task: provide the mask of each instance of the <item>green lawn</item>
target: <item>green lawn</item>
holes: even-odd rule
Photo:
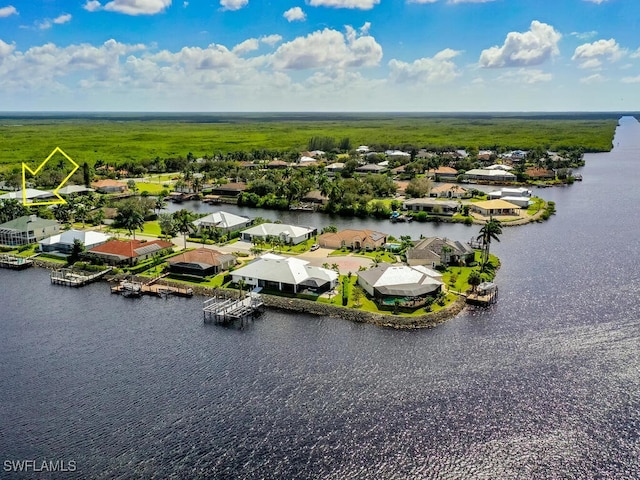
[[[368,252],[362,252],[354,253],[354,256],[358,256],[365,257],[373,259],[378,259],[379,262],[394,263],[398,262],[395,255],[385,251],[370,251]]]
[[[136,185],[139,193],[147,192],[152,195],[156,195],[160,194],[164,190],[171,190],[171,188],[164,187],[162,183],[157,183],[137,182]]]
[[[531,201],[535,202],[534,203],[528,207],[527,212],[528,215],[533,215],[535,214],[539,211],[545,208],[546,204],[546,202],[542,199],[538,197],[531,197]]]

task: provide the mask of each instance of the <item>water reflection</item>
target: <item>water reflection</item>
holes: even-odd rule
[[[500,302],[489,310],[468,311],[433,330],[401,332],[320,317],[270,311],[245,330],[215,328],[202,324],[201,304],[197,300],[144,298],[135,302],[109,295],[107,285],[99,284],[76,290],[49,285],[45,271],[0,272],[0,319],[4,340],[0,355],[0,448],[5,458],[58,458],[78,460],[79,473],[68,478],[392,478],[640,478],[640,387],[638,350],[640,307],[639,222],[635,221],[638,199],[635,179],[640,175],[640,129],[636,120],[622,119],[613,152],[587,156],[583,182],[543,192],[558,204],[558,213],[549,222],[504,230],[501,241],[491,247],[504,263],[499,273]],[[441,225],[443,236],[469,238],[466,227]],[[36,286],[38,295],[25,300],[23,294]]]

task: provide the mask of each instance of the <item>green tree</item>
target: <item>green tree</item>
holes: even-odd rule
[[[482,272],[486,269],[489,261],[490,247],[491,241],[494,240],[499,242],[499,235],[502,234],[502,227],[500,222],[492,217],[483,225],[483,226],[480,230],[477,240],[481,241],[482,260],[481,265]]]
[[[8,199],[6,200],[0,200],[0,223],[4,223],[29,214],[29,209],[16,199]]]
[[[135,240],[135,231],[142,228],[144,224],[144,213],[139,202],[131,201],[120,202],[115,219],[116,225],[128,230]]]
[[[74,209],[74,218],[82,222],[82,227],[85,228],[86,219],[89,212],[89,210],[87,206],[81,203],[77,203]]]
[[[175,233],[175,224],[174,219],[172,214],[168,213],[162,213],[158,215],[158,223],[162,234],[168,238],[172,238]]]
[[[482,278],[481,273],[476,270],[474,270],[470,272],[467,282],[472,288],[472,293],[476,291],[478,284],[479,286],[482,282]]]
[[[193,225],[192,223],[194,219],[192,213],[186,209],[182,209],[173,213],[173,217],[177,231],[183,234],[184,242],[184,249],[188,248],[187,247],[187,235],[193,231]]]
[[[80,260],[80,256],[83,251],[84,253],[85,247],[82,241],[76,238],[73,243],[71,254],[67,257],[67,261],[70,265],[75,263]]]
[[[85,187],[89,188],[91,183],[92,178],[92,174],[91,169],[88,164],[87,162],[84,162],[82,166],[83,180]]]
[[[135,193],[139,190],[138,189],[136,182],[132,179],[130,179],[129,181],[128,179],[127,185],[128,189],[134,193]]]

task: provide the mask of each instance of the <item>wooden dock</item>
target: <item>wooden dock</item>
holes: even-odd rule
[[[212,322],[219,323],[227,323],[253,316],[260,314],[263,306],[263,302],[259,294],[255,292],[251,292],[240,299],[230,299],[214,297],[205,301],[203,307],[204,323]]]
[[[60,269],[51,272],[50,277],[51,283],[54,284],[72,287],[80,287],[98,280],[111,271],[111,266],[103,271],[92,273],[77,271],[70,269]]]
[[[473,305],[485,307],[489,306],[496,303],[498,299],[498,286],[490,282],[486,282],[479,285],[477,288],[476,292],[468,294],[466,299],[466,303]]]
[[[0,268],[5,268],[19,270],[25,269],[33,266],[33,260],[29,258],[20,257],[12,255],[6,254],[2,254],[0,257]]]
[[[130,281],[123,281],[111,288],[111,293],[115,293],[130,297],[138,297],[142,295],[151,295],[161,297],[167,297],[168,295],[172,295],[186,297],[193,297],[193,290],[188,287],[180,287],[157,284],[153,282],[145,283]]]

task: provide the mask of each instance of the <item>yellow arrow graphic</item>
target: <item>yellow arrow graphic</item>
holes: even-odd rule
[[[23,162],[22,165],[22,191],[23,203],[25,206],[44,205],[49,205],[66,204],[67,202],[57,193],[78,169],[79,165],[62,150],[57,146],[48,157],[39,165],[35,171]],[[27,202],[26,181],[26,171],[28,171],[35,176],[57,152],[61,154],[74,166],[72,170],[56,188],[52,192],[59,200],[54,200],[35,202]]]

